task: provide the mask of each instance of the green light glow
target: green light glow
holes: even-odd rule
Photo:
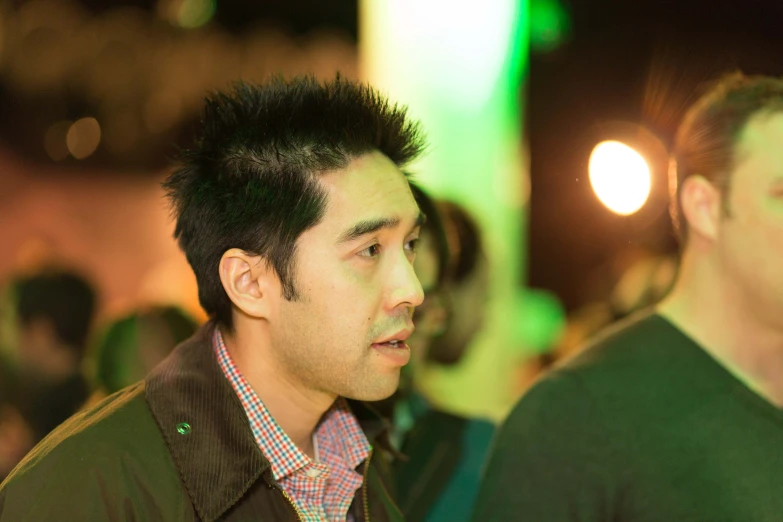
[[[530,7],[530,44],[533,52],[549,52],[559,47],[568,36],[570,31],[570,18],[560,0],[531,0]]]
[[[177,17],[179,25],[184,28],[196,28],[202,26],[211,20],[215,12],[216,4],[216,0],[184,0],[179,8]]]
[[[454,6],[454,2],[446,0],[397,0],[393,2],[379,1],[376,12],[385,26],[394,30],[405,26],[407,30],[403,39],[396,35],[392,52],[396,58],[406,60],[405,67],[426,73],[427,81],[418,83],[432,94],[437,93],[444,103],[458,105],[463,109],[480,110],[490,96],[504,68],[508,45],[516,28],[510,21],[515,19],[515,1],[497,1],[488,3],[480,9]]]
[[[518,336],[531,328],[520,328],[519,322],[548,321],[549,313],[530,316],[529,305],[522,307],[528,312],[523,319],[518,315],[523,286],[525,211],[528,193],[527,169],[522,132],[521,88],[527,70],[528,0],[491,0],[480,4],[447,0],[363,0],[360,4],[360,64],[364,78],[398,102],[408,105],[412,117],[421,120],[431,142],[431,151],[411,168],[420,183],[434,194],[460,202],[479,219],[491,260],[493,273],[490,321],[459,368],[434,370],[427,378],[429,391],[444,407],[463,412],[500,417],[512,402],[510,382],[513,358],[525,341]]]

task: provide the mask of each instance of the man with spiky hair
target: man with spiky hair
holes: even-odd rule
[[[412,266],[419,229],[423,219],[401,167],[419,154],[424,145],[417,126],[407,120],[405,110],[389,104],[371,88],[338,78],[323,84],[311,78],[275,80],[261,87],[242,84],[208,99],[196,145],[183,152],[180,165],[165,182],[176,220],[175,235],[197,278],[200,302],[212,319],[141,382],[118,392],[96,407],[71,419],[29,454],[0,490],[0,521],[87,520],[236,521],[400,520],[384,471],[390,448],[384,447],[386,423],[361,401],[379,400],[393,394],[410,353],[405,341],[412,331],[412,311],[424,298]]]

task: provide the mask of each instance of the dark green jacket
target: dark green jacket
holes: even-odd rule
[[[143,522],[214,521],[238,522],[297,521],[296,509],[274,480],[269,463],[257,446],[242,405],[218,365],[211,343],[213,326],[209,324],[178,348],[144,380],[109,397],[98,405],[69,419],[32,450],[0,487],[0,522],[41,522],[136,521]],[[358,490],[350,509],[357,521],[397,521],[403,519],[387,491],[386,454],[377,447],[357,470],[365,475],[364,485]],[[351,404],[370,441],[381,435],[385,424],[358,404]]]

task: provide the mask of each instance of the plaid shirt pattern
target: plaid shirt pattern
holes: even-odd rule
[[[296,504],[301,516],[305,522],[334,522],[346,520],[352,522],[353,518],[348,511],[357,490],[362,486],[363,476],[355,470],[369,456],[370,446],[356,419],[345,400],[340,398],[324,416],[315,431],[315,442],[317,446],[319,461],[315,462],[299,449],[272,417],[256,393],[249,385],[231,358],[219,329],[215,329],[213,344],[221,369],[233,387],[244,408],[257,444],[269,462],[275,479]]]

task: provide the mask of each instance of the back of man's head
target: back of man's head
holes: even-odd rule
[[[303,232],[318,224],[326,209],[327,197],[317,175],[345,167],[353,159],[375,151],[381,152],[400,167],[421,153],[423,143],[417,125],[408,120],[404,109],[391,105],[370,87],[338,78],[322,84],[311,76],[287,81],[276,79],[262,86],[239,83],[229,92],[215,94],[208,98],[200,130],[193,146],[182,154],[180,167],[164,182],[176,216],[175,235],[197,278],[200,303],[207,313],[230,331],[233,326],[231,301],[222,287],[218,271],[221,256],[232,247],[264,258],[279,276],[285,299],[297,300],[298,294],[293,275],[296,241]]]
[[[456,203],[449,201],[441,201],[440,208],[445,220],[450,250],[452,254],[450,273],[451,282],[456,285],[460,285],[475,274],[478,265],[483,255],[484,255],[479,227],[468,211]]]
[[[736,72],[720,79],[688,110],[675,136],[670,174],[670,185],[672,196],[672,218],[682,245],[686,244],[688,236],[688,224],[683,213],[681,192],[685,179],[695,175],[703,177],[721,192],[724,212],[731,213],[727,202],[732,180],[731,175],[737,161],[737,145],[741,134],[751,119],[759,113],[783,111],[783,79],[765,76],[747,76]]]
[[[430,361],[442,365],[455,365],[460,361],[473,338],[483,325],[487,298],[489,289],[488,265],[479,226],[467,210],[458,204],[448,201],[440,201],[438,207],[441,213],[449,243],[450,263],[448,276],[449,316],[447,326],[443,335],[435,339],[427,355]]]
[[[83,355],[96,311],[96,293],[90,283],[78,274],[58,269],[52,269],[29,275],[20,277],[12,283],[12,293],[16,308],[16,318],[23,328],[37,321],[46,321],[61,344],[73,350],[79,358]]]
[[[414,198],[422,212],[426,216],[426,220],[421,228],[421,235],[429,235],[432,242],[433,251],[436,257],[437,273],[434,279],[436,283],[434,288],[424,288],[425,292],[432,290],[441,290],[449,276],[451,257],[449,249],[449,242],[441,214],[436,201],[423,189],[415,183],[410,183],[410,188]]]
[[[144,378],[149,371],[162,360],[179,344],[194,334],[198,326],[196,322],[179,308],[172,306],[163,306],[138,310],[113,320],[105,329],[94,347],[95,369],[95,381],[106,393],[111,394]]]

